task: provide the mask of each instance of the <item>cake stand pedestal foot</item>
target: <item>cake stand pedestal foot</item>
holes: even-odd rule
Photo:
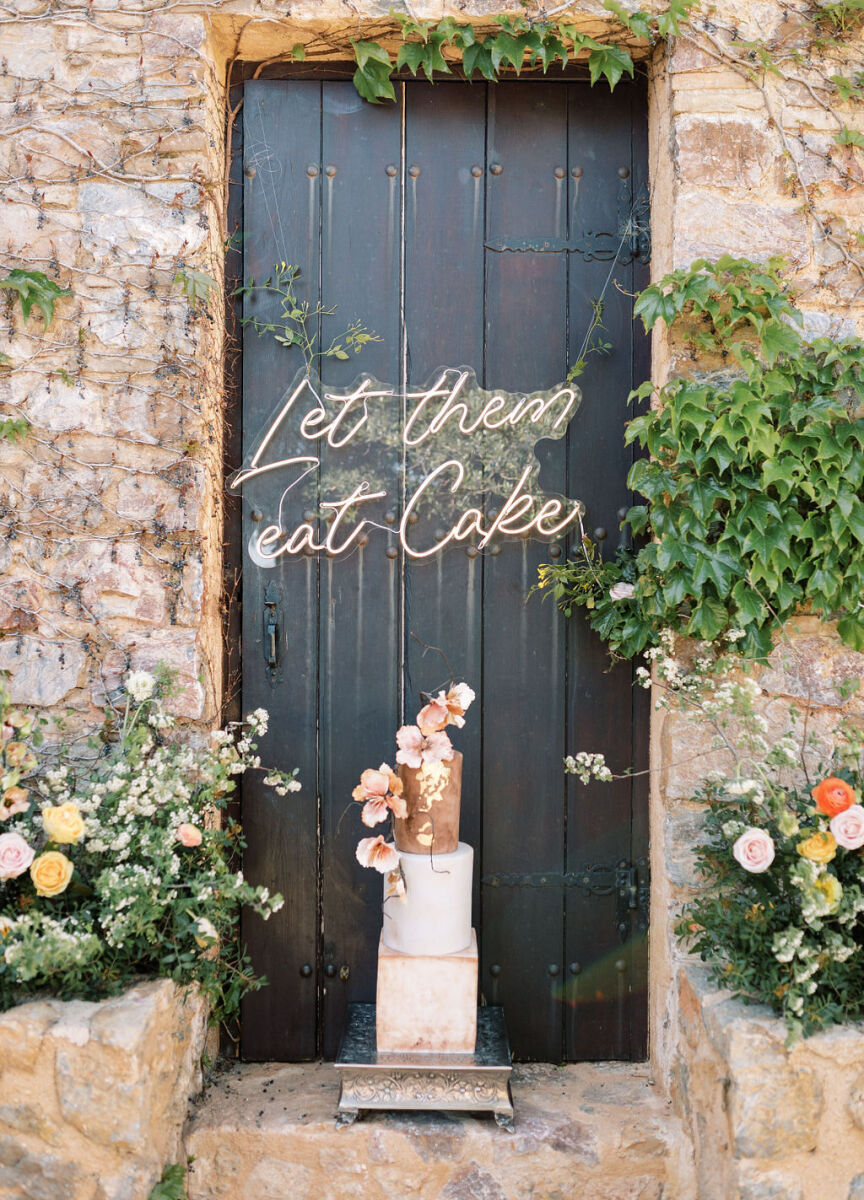
[[[416,1052],[379,1052],[377,1048],[375,1004],[350,1004],[342,1044],[334,1065],[340,1078],[341,1090],[336,1120],[339,1127],[352,1123],[361,1111],[379,1110],[390,1111],[409,1110],[491,1112],[502,1129],[513,1132],[513,1109],[510,1088],[511,1058],[502,1009],[494,1006],[484,1006],[477,1010],[477,1037],[474,1053]]]

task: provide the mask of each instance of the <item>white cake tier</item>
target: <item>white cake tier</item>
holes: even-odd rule
[[[399,852],[406,884],[406,897],[386,899],[383,910],[383,941],[390,948],[409,955],[439,956],[461,952],[471,944],[472,934],[471,909],[473,865],[473,847],[461,842],[453,853],[433,855]]]

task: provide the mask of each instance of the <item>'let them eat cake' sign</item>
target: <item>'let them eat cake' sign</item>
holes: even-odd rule
[[[542,486],[538,443],[562,438],[582,398],[578,387],[565,385],[532,394],[483,390],[469,368],[441,368],[426,388],[400,391],[365,375],[347,390],[328,390],[306,373],[297,376],[239,470],[229,480],[229,489],[241,492],[259,520],[247,546],[251,557],[259,566],[273,566],[281,557],[325,553],[333,558],[354,551],[374,536],[384,536],[412,559],[427,559],[452,545],[469,542],[480,552],[505,536],[559,537],[580,518],[582,504]]]

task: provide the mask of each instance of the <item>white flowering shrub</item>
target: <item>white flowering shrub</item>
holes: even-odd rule
[[[168,977],[182,984],[197,981],[210,1000],[216,1019],[233,1014],[245,992],[261,986],[238,939],[239,912],[244,905],[265,919],[282,907],[282,898],[246,882],[233,863],[244,847],[242,830],[226,809],[241,774],[262,769],[255,740],[266,732],[268,716],[263,708],[214,735],[204,750],[182,743],[173,732],[175,721],[162,704],[171,687],[166,678],[139,671],[126,676],[124,702],[107,714],[104,726],[86,759],[62,759],[61,765],[41,771],[32,745],[39,739],[32,715],[11,708],[0,686],[0,1008],[6,1008],[38,990],[62,997],[94,999],[116,992],[141,976]],[[282,795],[300,789],[295,774],[270,770],[264,780]]]

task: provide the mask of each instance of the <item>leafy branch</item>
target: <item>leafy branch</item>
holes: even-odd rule
[[[46,331],[50,326],[54,316],[54,304],[59,298],[74,295],[71,289],[61,287],[42,272],[22,269],[14,269],[4,279],[0,279],[0,290],[12,292],[18,296],[25,322],[29,319],[31,310],[34,306],[41,311]]]
[[[266,333],[272,334],[276,342],[286,347],[297,346],[303,355],[308,371],[317,359],[332,358],[343,361],[349,359],[351,353],[359,354],[368,343],[383,341],[358,318],[350,323],[341,335],[332,338],[326,348],[320,348],[317,324],[319,318],[335,315],[338,305],[327,306],[319,302],[314,305],[296,296],[295,285],[301,274],[300,268],[284,262],[275,265],[272,274],[261,284],[255,284],[253,277],[233,291],[232,295],[250,299],[258,294],[277,296],[279,301],[279,314],[275,320],[263,320],[255,315],[241,318],[241,325],[251,325],[260,337]]]

